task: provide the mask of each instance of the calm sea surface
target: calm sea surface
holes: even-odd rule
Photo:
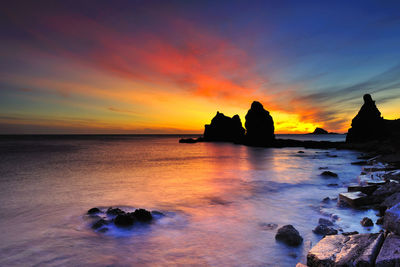
[[[340,208],[334,200],[326,204],[320,201],[327,196],[335,199],[339,192],[346,191],[345,185],[356,181],[362,167],[349,164],[357,159],[358,153],[344,150],[326,150],[295,148],[270,149],[249,147],[224,143],[179,144],[177,136],[91,136],[62,138],[39,137],[16,140],[1,138],[0,146],[0,266],[164,266],[187,265],[210,266],[294,266],[298,261],[305,262],[306,252],[322,238],[312,232],[321,217],[328,218],[335,214],[339,217],[337,224],[345,231],[367,232],[358,223],[366,215],[376,220],[375,212]],[[119,206],[131,209],[137,207],[164,212],[166,216],[145,227],[122,230],[114,228],[105,233],[94,232],[90,227],[90,220],[85,214],[88,209],[95,207],[105,208],[111,206]],[[303,245],[297,248],[290,248],[274,240],[276,229],[271,230],[267,224],[293,224],[305,239]],[[325,167],[339,174],[339,178],[321,178],[319,167]],[[344,135],[332,135],[323,137],[307,136],[294,136],[298,139],[320,138],[343,141]]]

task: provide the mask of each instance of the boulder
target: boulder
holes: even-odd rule
[[[371,199],[365,194],[361,192],[357,191],[358,192],[352,192],[340,193],[339,196],[339,200],[340,202],[344,202],[348,204],[353,207],[358,207],[371,204]]]
[[[237,142],[241,142],[244,137],[245,131],[243,127],[239,116],[237,114],[231,118],[222,113],[218,112],[217,113],[209,125],[205,125],[204,137],[204,141],[214,141]]]
[[[372,195],[375,204],[376,203],[380,203],[384,201],[385,201],[386,198],[398,192],[400,192],[400,184],[395,182],[390,182],[385,184],[384,184],[379,187],[374,191]]]
[[[118,208],[115,208],[109,207],[106,212],[108,216],[109,215],[120,215],[125,214],[125,212]]]
[[[121,214],[117,215],[117,216],[114,220],[114,224],[117,226],[123,227],[127,227],[133,225],[135,221],[135,219],[132,213],[127,213],[125,214]]]
[[[374,225],[373,221],[369,218],[368,217],[364,217],[360,222],[361,225],[365,227],[369,227]]]
[[[400,203],[400,192],[398,192],[393,194],[388,197],[380,204],[379,209],[384,211],[385,210],[390,208],[394,206],[399,203]]]
[[[274,124],[273,120],[268,111],[264,109],[263,105],[259,102],[255,101],[252,104],[245,117],[246,120],[245,125],[246,131],[247,129],[245,140],[245,144],[253,146],[271,146],[275,139],[274,130]]]
[[[92,225],[92,227],[91,228],[96,230],[97,229],[98,229],[108,224],[108,221],[104,220],[105,219],[101,219],[97,221]]]
[[[318,222],[319,225],[333,226],[334,225],[332,221],[329,220],[324,218],[320,218]]]
[[[337,230],[326,225],[321,224],[319,225],[312,231],[316,234],[323,235],[323,236],[330,235],[334,235],[338,234],[338,232]]]
[[[91,215],[94,214],[101,212],[101,210],[96,207],[92,208],[87,211],[87,214]]]
[[[337,178],[338,176],[339,175],[335,173],[330,171],[325,171],[321,173],[321,176],[327,176]]]
[[[298,246],[303,242],[303,238],[302,238],[297,230],[291,225],[286,225],[280,228],[279,228],[275,237],[276,240],[281,241],[285,243],[290,246]]]
[[[397,204],[388,210],[386,210],[384,218],[384,228],[397,234],[400,235],[400,203]]]
[[[400,236],[396,235],[392,233],[389,233],[385,240],[379,253],[376,260],[375,266],[378,267],[396,266],[400,266]]]
[[[340,235],[333,235],[325,237],[310,250],[307,256],[307,265],[312,267],[329,266],[373,266],[375,260],[384,238],[382,234],[357,234],[348,236]]]
[[[148,211],[144,209],[136,209],[132,214],[135,218],[137,220],[141,222],[148,222],[152,220],[153,218],[152,214]]]

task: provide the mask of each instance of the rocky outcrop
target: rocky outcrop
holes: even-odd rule
[[[376,106],[370,94],[366,94],[362,97],[364,98],[364,103],[356,116],[353,118],[351,126],[347,133],[346,142],[351,143],[360,143],[364,142],[388,139],[394,139],[400,137],[400,120],[386,120],[382,117],[380,112]]]
[[[322,128],[317,127],[314,131],[314,132],[310,134],[313,134],[317,135],[324,134],[329,134],[328,131],[327,131]]]
[[[302,238],[297,230],[291,225],[286,225],[280,228],[279,228],[275,237],[276,240],[283,242],[290,246],[298,246],[303,242],[303,238]]]
[[[396,266],[400,266],[400,236],[390,233],[386,238],[378,255],[376,261],[375,266],[378,267]]]
[[[247,131],[246,133],[245,144],[253,146],[271,146],[275,140],[274,129],[274,124],[273,120],[268,111],[264,109],[263,105],[259,102],[255,101],[252,104],[245,117],[246,121],[245,123],[245,127]]]
[[[400,203],[397,204],[389,209],[385,212],[384,221],[384,228],[397,234],[400,235]]]
[[[244,139],[245,130],[242,125],[239,115],[236,115],[231,118],[222,114],[224,113],[217,112],[216,116],[214,117],[209,125],[205,125],[204,137],[204,141],[215,141],[236,142],[240,142]]]

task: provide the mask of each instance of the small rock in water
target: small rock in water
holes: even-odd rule
[[[322,170],[328,169],[328,167],[320,167],[317,169]]]
[[[384,217],[380,217],[382,218],[379,218],[376,222],[377,225],[383,225],[384,221]]]
[[[114,223],[116,226],[120,226],[125,227],[130,226],[134,224],[135,220],[134,215],[133,217],[131,213],[127,213],[129,214],[120,214],[115,218]]]
[[[118,208],[114,208],[110,207],[110,209],[109,207],[106,213],[109,215],[120,215],[125,214],[125,212]]]
[[[320,226],[321,225],[332,226],[334,225],[333,222],[332,222],[329,220],[324,218],[320,218],[318,222]]]
[[[374,225],[372,220],[370,218],[366,217],[364,217],[361,222],[360,222],[362,226],[367,227],[372,226]]]
[[[335,187],[339,185],[336,183],[331,183],[326,186],[332,187]]]
[[[322,201],[323,203],[327,203],[331,200],[330,199],[329,197],[325,197]]]
[[[92,208],[87,211],[87,214],[95,214],[101,212],[100,209],[99,210],[96,206],[95,208]]]
[[[306,153],[303,151],[299,151],[296,153]]]
[[[276,240],[281,241],[291,246],[298,246],[303,242],[303,238],[302,238],[297,230],[291,225],[286,225],[280,228],[279,228],[275,237]]]
[[[327,235],[335,235],[339,232],[336,229],[329,227],[326,225],[319,225],[312,231],[317,234],[326,236]]]
[[[144,222],[148,222],[152,220],[153,218],[150,212],[144,209],[137,209],[133,212],[133,216],[139,221]]]
[[[325,171],[321,173],[322,176],[337,177],[339,176],[335,173],[330,171]]]
[[[277,224],[273,223],[260,223],[259,225],[262,230],[275,230],[278,226]]]
[[[108,224],[108,222],[106,220],[102,219],[101,219],[97,221],[92,225],[92,229],[96,229],[94,230],[101,228],[103,226]]]

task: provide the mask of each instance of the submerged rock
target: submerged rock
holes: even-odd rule
[[[330,235],[334,235],[338,234],[338,231],[335,229],[326,225],[322,224],[318,225],[313,231],[315,234],[324,235],[322,236]]]
[[[136,219],[141,222],[148,222],[152,220],[153,218],[152,214],[148,211],[144,209],[136,209],[132,214],[135,218]]]
[[[380,234],[359,234],[347,236],[341,235],[336,235],[326,236],[311,249],[307,256],[307,265],[312,267],[327,266],[373,266],[376,257],[378,253],[384,238],[382,233]]]
[[[101,210],[96,207],[92,208],[87,211],[87,214],[91,214],[89,215],[95,214],[101,212]]]
[[[114,219],[114,223],[117,227],[118,226],[124,227],[131,226],[134,224],[135,220],[134,215],[133,217],[132,213],[124,213],[126,214],[122,214],[116,215],[118,216]]]
[[[103,219],[99,219],[101,220],[96,221],[92,226],[91,228],[96,230],[97,229],[98,229],[108,224],[109,224],[109,222]]]
[[[109,215],[118,215],[125,214],[125,212],[118,208],[115,208],[109,207],[106,212]]]
[[[321,173],[321,176],[323,176],[336,177],[334,178],[338,177],[338,174],[335,173],[330,171],[325,171]]]
[[[286,225],[280,228],[279,228],[275,237],[276,240],[281,241],[285,243],[290,246],[298,246],[303,242],[303,238],[302,238],[297,230],[291,225]]]
[[[368,217],[364,217],[360,222],[361,225],[365,227],[369,227],[374,225],[373,221],[369,218]]]
[[[274,130],[274,124],[273,120],[268,111],[264,109],[263,105],[259,102],[255,101],[252,104],[245,117],[246,120],[245,125],[246,131],[247,129],[245,140],[245,144],[253,146],[271,146],[275,139]]]
[[[334,225],[333,222],[329,220],[324,218],[320,218],[318,222],[320,226],[321,225],[332,226]]]
[[[218,112],[217,113],[209,125],[205,125],[204,137],[204,141],[214,141],[237,142],[241,142],[244,137],[245,131],[243,127],[239,116],[237,114],[231,118],[222,113]]]

